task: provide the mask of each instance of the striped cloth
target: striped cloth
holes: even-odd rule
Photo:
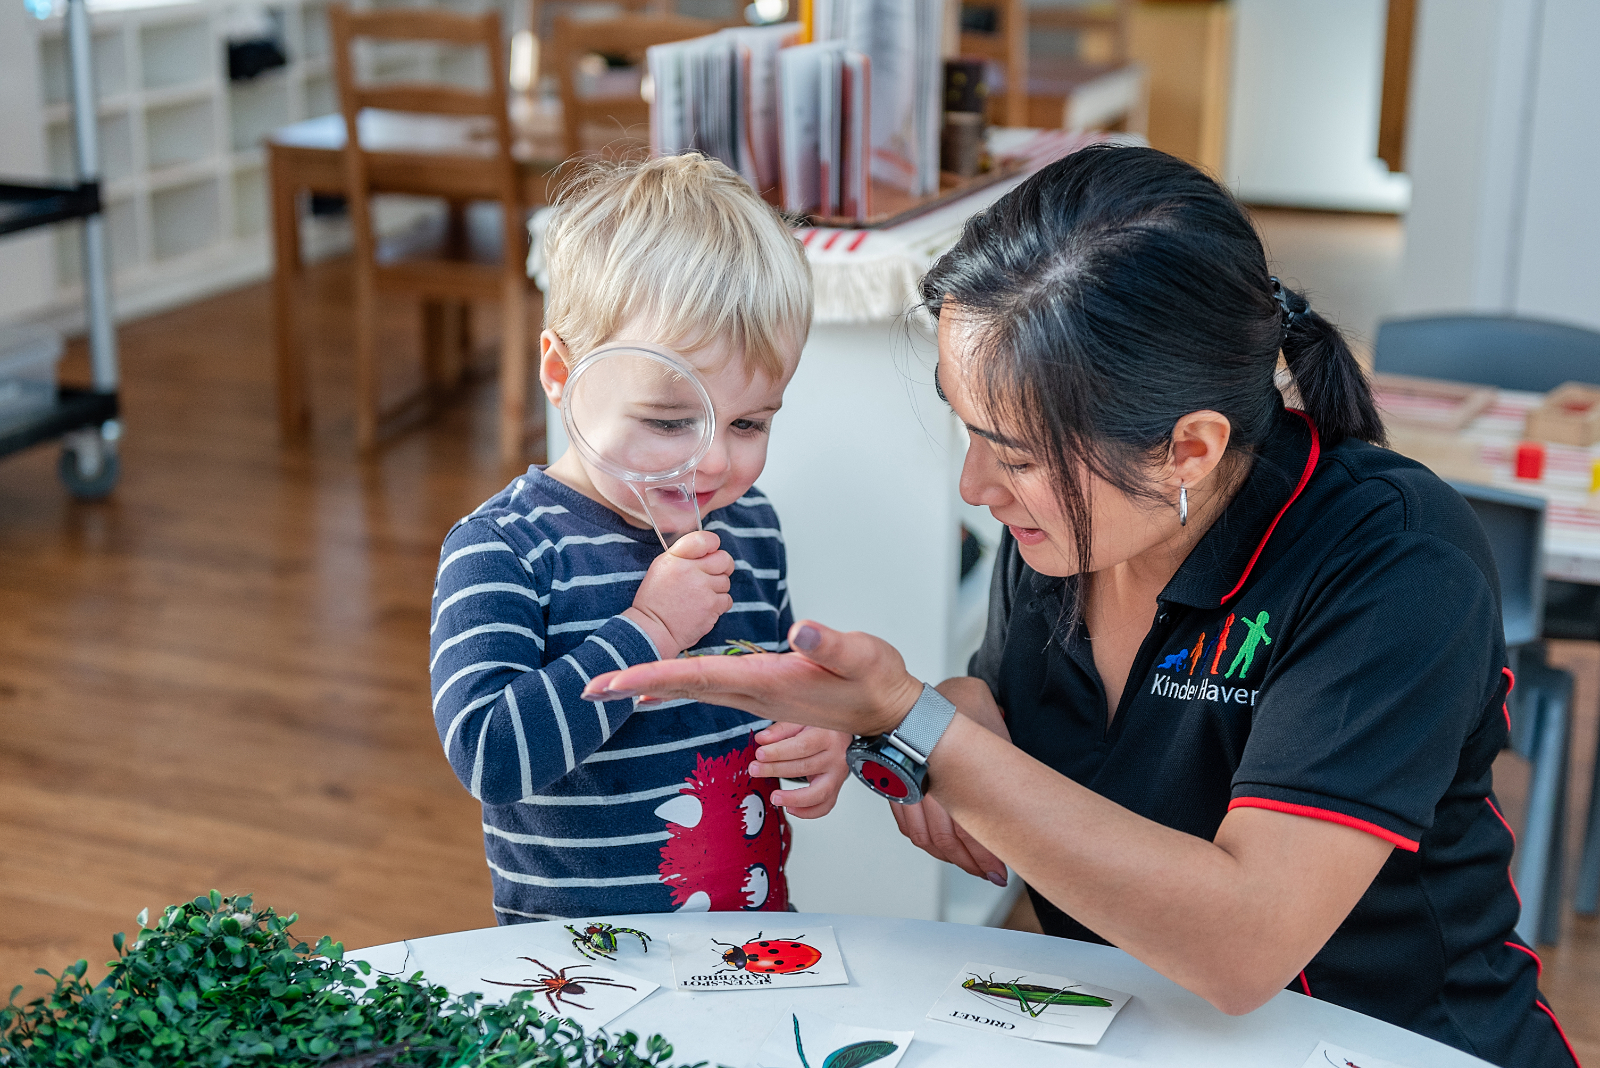
[[[623,615],[660,547],[653,531],[630,528],[614,513],[534,467],[453,527],[443,545],[434,594],[430,658],[434,717],[446,754],[462,783],[482,802],[485,845],[499,922],[619,913],[788,908],[783,868],[790,835],[782,812],[769,804],[775,781],[748,777],[754,733],[768,722],[733,709],[682,701],[635,713],[632,701],[586,702],[579,695],[594,675],[659,658],[650,638]],[[737,563],[730,590],[735,603],[698,648],[712,651],[737,638],[780,650],[790,624],[784,542],[771,504],[754,489],[735,503],[705,518]]]

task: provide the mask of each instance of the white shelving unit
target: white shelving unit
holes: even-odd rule
[[[120,313],[137,315],[264,276],[269,266],[267,188],[262,138],[279,126],[338,110],[330,58],[326,0],[274,0],[264,5],[246,5],[234,0],[91,0],[96,86],[112,269]],[[28,20],[36,33],[43,104],[41,115],[51,177],[70,181],[73,163],[63,23],[59,14],[44,21]],[[279,29],[289,64],[245,82],[229,82],[226,39],[241,10],[263,8]],[[367,72],[375,77],[424,76],[463,82],[480,81],[487,73],[449,49],[393,46],[364,57]],[[54,238],[56,306],[77,306],[81,285],[76,227],[63,226]],[[506,7],[510,30],[512,0],[446,0],[445,7],[480,11],[487,3]],[[318,233],[305,235],[308,249],[342,244]],[[420,0],[403,0],[393,6],[427,6]]]

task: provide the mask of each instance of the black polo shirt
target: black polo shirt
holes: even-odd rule
[[[1513,933],[1520,906],[1507,872],[1514,842],[1492,796],[1492,761],[1508,740],[1505,656],[1495,568],[1485,536],[1465,501],[1424,467],[1367,443],[1348,441],[1324,450],[1305,416],[1285,410],[1236,496],[1167,585],[1112,720],[1084,626],[1066,624],[1068,581],[1034,573],[1007,534],[994,572],[988,633],[969,670],[993,689],[1018,747],[1080,784],[1158,823],[1210,840],[1230,808],[1257,807],[1354,826],[1395,846],[1370,889],[1290,988],[1399,1025],[1510,1068],[1565,1068],[1575,1062],[1537,990],[1538,959]],[[1104,940],[1029,889],[1046,933],[1092,941]]]

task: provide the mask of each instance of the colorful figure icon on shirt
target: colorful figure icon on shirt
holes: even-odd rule
[[[1173,670],[1181,672],[1189,657],[1190,651],[1186,648],[1177,653],[1169,655],[1161,663],[1160,668]]]
[[[790,845],[790,832],[784,813],[769,801],[777,782],[769,778],[751,778],[748,770],[757,748],[752,738],[744,746],[712,759],[697,754],[696,769],[683,790],[655,810],[663,818],[669,838],[661,847],[660,877],[680,911],[785,910],[788,904],[783,868]]]
[[[1270,619],[1269,613],[1263,609],[1254,620],[1244,616],[1241,620],[1247,628],[1247,633],[1224,677],[1233,678],[1235,669],[1239,669],[1239,676],[1242,680],[1251,668],[1257,647],[1262,644],[1271,645],[1273,640],[1267,635],[1265,628]]]

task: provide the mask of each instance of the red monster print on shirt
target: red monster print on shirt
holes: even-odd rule
[[[718,757],[697,756],[695,773],[686,779],[687,788],[655,810],[665,821],[670,838],[663,844],[658,871],[676,906],[694,911],[785,910],[789,904],[783,868],[790,846],[790,832],[784,813],[769,801],[777,783],[769,778],[752,779],[747,770],[757,748],[752,738],[743,747]]]

